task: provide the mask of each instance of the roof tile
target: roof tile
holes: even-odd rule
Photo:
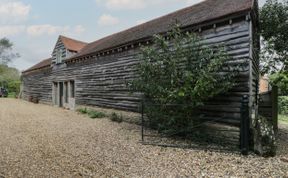
[[[87,55],[101,51],[109,49],[138,40],[144,39],[153,36],[153,35],[169,31],[176,22],[183,27],[199,24],[216,19],[237,13],[250,10],[252,9],[254,0],[207,0],[197,4],[177,11],[145,23],[106,37],[91,43],[86,46],[76,55],[71,58],[74,58]]]
[[[48,59],[43,60],[35,65],[24,71],[21,73],[25,73],[30,72],[34,70],[50,66],[52,62],[52,59],[50,58]]]
[[[80,41],[73,39],[60,35],[60,38],[64,45],[66,49],[73,51],[79,52],[82,48],[86,46],[88,43]]]

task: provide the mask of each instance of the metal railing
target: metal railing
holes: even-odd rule
[[[225,145],[225,149],[222,145],[214,147],[220,150],[226,149],[224,150],[230,149],[239,150],[244,155],[248,155],[249,151],[250,137],[250,126],[249,103],[249,95],[244,95],[242,99],[241,110],[241,117],[239,121],[239,125],[236,127],[231,125],[223,124],[223,118],[219,117],[211,118],[209,119],[197,118],[195,124],[186,131],[188,132],[183,134],[182,130],[180,136],[178,136],[180,132],[177,133],[177,131],[168,134],[162,131],[150,127],[151,118],[147,117],[147,108],[155,107],[164,107],[169,109],[170,107],[177,111],[176,107],[189,107],[189,105],[175,104],[164,105],[158,104],[147,103],[144,101],[142,101],[141,108],[141,140],[143,144],[148,144],[153,145],[175,147],[182,147],[191,148],[196,146],[194,145],[203,145],[205,146],[200,148],[203,149],[212,148],[211,145],[215,145],[214,141],[216,140],[221,142]],[[170,117],[168,113],[160,116],[164,118]],[[186,141],[188,140],[189,144],[183,145],[181,141]],[[174,140],[177,144],[172,144],[167,140]],[[208,134],[208,139],[199,135]],[[203,137],[204,142],[209,141],[206,144],[200,143]],[[196,144],[194,144],[195,138],[193,135],[196,136]],[[163,144],[162,138],[165,138]]]

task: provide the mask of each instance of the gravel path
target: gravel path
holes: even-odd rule
[[[107,119],[99,119],[93,120],[74,112],[48,106],[44,105],[35,105],[24,101],[0,98],[0,177],[96,177],[197,177],[201,176],[208,177],[217,177],[221,176],[226,177],[278,177],[276,176],[284,177],[288,175],[288,146],[287,142],[288,138],[288,126],[281,127],[280,150],[278,157],[265,159],[254,155],[244,157],[236,153],[226,153],[188,149],[165,148],[152,146],[145,146],[139,143],[140,135],[138,126],[125,123],[120,124],[111,122]]]

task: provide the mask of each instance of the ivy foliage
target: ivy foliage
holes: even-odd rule
[[[151,126],[160,130],[182,130],[186,130],[194,126],[198,108],[202,106],[204,102],[218,94],[226,92],[234,86],[234,79],[239,70],[239,66],[230,64],[228,65],[229,56],[225,50],[224,45],[215,45],[211,46],[205,45],[205,41],[193,33],[182,33],[179,26],[175,26],[172,31],[165,35],[155,35],[153,39],[153,45],[142,47],[140,58],[140,62],[137,67],[138,75],[135,80],[130,83],[130,86],[133,91],[142,92],[145,99],[145,111],[151,122]]]

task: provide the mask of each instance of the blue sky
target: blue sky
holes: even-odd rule
[[[91,42],[111,34],[125,29],[174,11],[191,5],[199,2],[202,0],[44,0],[0,0],[0,38],[5,37],[9,38],[14,44],[15,51],[19,52],[21,57],[13,62],[12,66],[22,70],[26,69],[43,59],[49,58],[57,39],[60,34],[87,42]],[[265,0],[260,0],[261,6]]]

